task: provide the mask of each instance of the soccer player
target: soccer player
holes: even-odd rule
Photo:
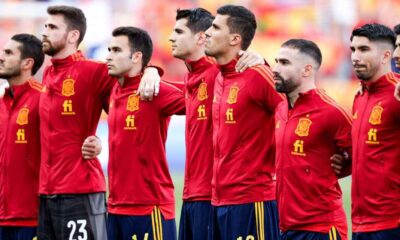
[[[34,80],[33,76],[42,65],[44,58],[41,41],[31,34],[16,34],[4,46],[0,55],[0,78],[7,79],[9,86],[5,91],[4,97],[0,99],[0,184],[2,189],[0,193],[0,239],[27,240],[32,240],[36,235],[37,218],[39,205],[38,192],[40,157],[40,137],[38,107],[40,94],[43,89],[40,83]]]
[[[42,36],[43,52],[51,57],[51,65],[44,70],[43,81],[45,90],[40,97],[39,107],[41,140],[41,160],[39,191],[41,195],[38,232],[39,239],[106,239],[105,214],[105,199],[104,194],[106,190],[104,176],[99,161],[95,158],[84,158],[81,153],[81,146],[87,136],[94,135],[102,109],[108,110],[108,97],[116,80],[109,76],[106,64],[86,59],[81,52],[77,50],[86,33],[86,18],[80,9],[68,6],[52,6],[47,9],[48,16]]]
[[[214,160],[212,186],[212,223],[210,228],[212,232],[211,239],[279,239],[278,218],[275,197],[275,144],[274,131],[275,127],[274,114],[275,107],[284,98],[275,91],[271,70],[265,65],[250,68],[240,73],[234,71],[239,52],[248,48],[254,36],[256,28],[256,21],[253,13],[241,6],[226,5],[219,8],[211,27],[206,32],[206,54],[215,57],[222,75],[216,79],[213,104],[213,128]]]
[[[191,9],[177,10],[176,23],[169,39],[171,43],[173,56],[184,61],[189,71],[184,78],[184,90],[186,97],[186,152],[185,181],[183,193],[183,204],[181,214],[179,232],[179,239],[183,240],[190,239],[207,239],[211,208],[211,186],[213,159],[212,130],[212,120],[211,113],[215,78],[219,75],[219,70],[214,59],[205,55],[205,43],[206,37],[205,32],[211,25],[214,18],[207,10],[200,8]],[[236,70],[241,71],[254,65],[264,64],[264,59],[257,54],[247,51],[240,53],[241,57],[236,65]]]
[[[335,171],[331,167],[330,157],[340,150],[351,154],[351,117],[333,100],[325,94],[323,90],[317,89],[315,84],[318,71],[322,61],[321,51],[315,43],[304,39],[291,39],[282,44],[276,59],[276,65],[273,69],[276,91],[286,94],[287,99],[279,104],[276,110],[276,153],[277,193],[280,227],[282,231],[281,239],[285,240],[316,239],[347,239],[347,226],[345,213],[342,204],[342,194]]]
[[[399,24],[394,27],[394,31],[396,35],[395,50],[393,53],[393,57],[395,61],[395,65],[397,69],[400,69],[400,24]],[[395,97],[399,102],[400,100],[400,84],[399,82],[396,86],[395,93]]]
[[[399,80],[399,76],[391,71],[391,60],[396,38],[392,30],[382,24],[366,24],[353,30],[351,37],[352,64],[356,75],[361,81],[363,88],[364,95],[357,94],[354,100],[353,113],[352,140],[353,144],[352,193],[352,227],[354,240],[385,239],[400,239],[400,229],[399,225],[400,213],[400,163],[398,158],[400,154],[400,135],[400,102],[389,96],[393,94],[396,84]]]
[[[152,40],[144,30],[132,27],[118,27],[113,32],[111,41],[108,48],[109,52],[107,58],[108,74],[119,79],[111,92],[108,121],[109,129],[109,162],[108,169],[109,179],[108,224],[107,228],[109,240],[130,240],[135,239],[172,240],[176,239],[175,208],[174,187],[169,173],[165,150],[169,116],[176,114],[185,114],[185,100],[182,90],[161,81],[159,96],[150,102],[140,101],[136,94],[143,70],[150,60],[152,53]]]

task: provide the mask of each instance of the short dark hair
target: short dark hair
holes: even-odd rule
[[[317,44],[312,41],[307,40],[303,39],[290,39],[282,44],[282,47],[286,47],[295,49],[299,50],[299,52],[311,57],[318,65],[318,69],[322,63],[322,54],[320,49]]]
[[[178,9],[177,11],[176,20],[179,20],[184,18],[187,19],[187,26],[193,33],[204,32],[210,27],[211,27],[214,17],[210,12],[205,9],[201,8],[196,8],[192,9]]]
[[[400,24],[399,24],[394,27],[394,31],[396,35],[400,35]]]
[[[375,42],[384,42],[390,44],[394,49],[396,38],[396,37],[393,31],[388,27],[384,25],[375,23],[370,23],[372,24],[366,24],[353,30],[352,33],[350,40],[352,41],[354,36],[359,36],[368,38],[370,41]]]
[[[132,53],[139,51],[142,52],[142,67],[146,67],[149,62],[151,58],[153,50],[153,46],[152,41],[149,35],[146,31],[139,28],[133,27],[119,27],[115,29],[114,29],[111,35],[115,37],[120,36],[127,36],[129,41],[130,48]]]
[[[224,5],[217,10],[217,14],[224,15],[228,15],[229,17],[227,21],[227,24],[229,28],[230,33],[236,33],[241,35],[242,39],[241,49],[246,51],[254,37],[257,26],[256,19],[253,13],[244,7],[243,6],[229,5]]]
[[[59,6],[49,6],[47,9],[47,13],[50,15],[63,15],[69,31],[74,30],[78,30],[80,34],[78,41],[78,45],[81,43],[85,35],[87,27],[86,20],[86,18],[84,14],[81,9],[75,7],[62,5],[57,5]]]
[[[42,42],[36,37],[30,34],[17,34],[13,36],[12,35],[11,40],[15,41],[21,44],[20,48],[19,49],[21,53],[21,59],[32,58],[34,61],[31,74],[34,75],[39,70],[43,63],[44,59],[44,54],[42,48]]]

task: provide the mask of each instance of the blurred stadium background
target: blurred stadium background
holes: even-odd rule
[[[152,37],[155,47],[152,64],[159,65],[165,69],[165,74],[163,78],[169,81],[182,81],[182,77],[186,70],[182,62],[171,57],[168,38],[175,21],[176,9],[181,8],[203,7],[214,13],[219,6],[226,4],[236,4],[246,6],[255,13],[258,23],[258,30],[250,50],[260,52],[272,66],[280,44],[289,38],[306,38],[314,41],[321,47],[323,54],[323,62],[319,78],[319,85],[326,90],[328,94],[350,110],[353,97],[358,84],[353,74],[350,60],[349,39],[351,31],[355,25],[371,22],[377,22],[385,24],[391,27],[400,23],[400,1],[396,0],[238,0],[234,1],[224,0],[165,0],[155,1],[133,0],[72,0],[68,1],[46,0],[0,0],[0,47],[13,35],[24,32],[40,36],[46,16],[46,9],[48,5],[65,4],[76,6],[84,10],[88,21],[88,31],[81,48],[89,58],[104,60],[107,52],[106,47],[111,32],[116,26],[131,25],[146,29]],[[175,182],[177,205],[177,222],[179,222],[185,156],[184,139],[184,117],[173,117],[170,126],[167,144],[167,152],[170,168]],[[102,140],[104,148],[100,158],[103,167],[106,172],[108,150],[107,143],[107,130],[106,115],[104,114],[98,128],[98,134]],[[350,218],[350,178],[341,180],[346,210]],[[0,92],[6,85],[5,80],[0,80]],[[41,81],[41,70],[35,78]],[[50,63],[48,58],[45,64]]]

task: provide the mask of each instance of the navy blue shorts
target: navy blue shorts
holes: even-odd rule
[[[278,214],[276,201],[267,201],[265,202],[260,202],[238,205],[216,206],[212,206],[212,212],[210,228],[210,239],[217,240],[224,240],[228,239],[239,240],[278,240],[280,236],[278,224]]]
[[[165,220],[160,211],[159,208],[154,208],[154,209],[151,215],[139,216],[134,216],[111,214],[108,215],[107,223],[107,230],[108,240],[176,240],[177,238],[175,219],[169,220]]]
[[[208,236],[210,218],[211,214],[211,209],[212,209],[210,201],[195,201],[193,202],[183,202],[181,213],[180,223],[179,230],[179,240],[207,240]]]
[[[400,226],[399,228],[384,230],[371,232],[367,232],[353,233],[352,235],[352,239],[355,240],[396,240],[400,239]]]
[[[12,227],[6,226],[8,227],[0,227],[0,240],[32,240],[37,239],[36,236],[37,227]]]
[[[340,234],[339,233],[336,228],[333,227],[328,233],[315,232],[309,231],[304,231],[290,230],[282,233],[281,236],[281,240],[341,240]]]

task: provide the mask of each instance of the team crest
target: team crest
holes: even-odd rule
[[[233,104],[237,102],[237,98],[239,90],[239,87],[237,86],[233,86],[231,87],[230,88],[229,93],[227,101],[228,104]]]
[[[139,96],[138,96],[134,94],[133,94],[129,96],[127,102],[127,107],[126,107],[128,111],[135,111],[139,109]]]
[[[202,101],[207,99],[208,98],[207,89],[207,83],[203,82],[199,85],[197,97],[199,101]]]
[[[310,125],[311,127],[312,121],[310,119],[306,118],[300,118],[296,129],[295,132],[297,135],[302,137],[307,136],[309,135]]]
[[[369,123],[373,124],[371,125],[376,125],[381,124],[381,120],[383,109],[382,107],[377,105],[378,106],[374,106],[371,112],[370,118],[369,119]]]
[[[75,94],[74,89],[74,85],[75,81],[71,78],[70,77],[66,79],[63,82],[62,91],[62,95],[67,97],[71,96]]]
[[[24,125],[28,124],[28,119],[29,109],[25,107],[24,107],[20,109],[18,114],[17,119],[16,121],[18,125]]]

